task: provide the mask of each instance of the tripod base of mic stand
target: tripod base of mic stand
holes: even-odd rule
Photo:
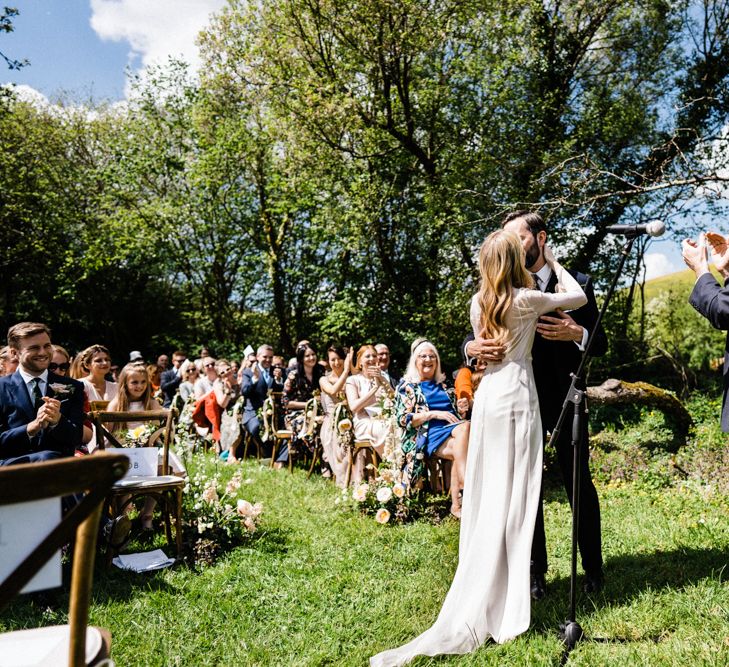
[[[577,621],[567,621],[563,624],[560,624],[559,629],[559,637],[565,644],[568,651],[572,650],[584,635],[583,630]]]

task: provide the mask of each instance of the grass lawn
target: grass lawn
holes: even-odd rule
[[[458,524],[449,519],[438,525],[422,522],[401,526],[380,526],[371,518],[345,512],[333,503],[338,494],[333,484],[317,477],[307,481],[304,472],[272,471],[251,461],[243,464],[247,499],[265,503],[261,529],[249,543],[224,555],[216,564],[197,573],[183,567],[140,576],[97,565],[90,622],[112,630],[112,655],[118,665],[364,665],[372,653],[403,643],[428,627],[436,617],[457,563]],[[626,643],[581,643],[569,658],[569,665],[729,665],[729,591],[726,567],[729,557],[729,498],[705,486],[687,482],[652,491],[636,484],[599,486],[602,505],[606,582],[605,591],[591,599],[579,595],[578,619],[589,636],[628,638]],[[534,605],[530,631],[504,646],[486,645],[471,656],[416,660],[413,665],[559,665],[562,651],[556,632],[568,611],[570,512],[560,490],[548,491],[545,515],[551,564],[548,597]],[[43,597],[21,598],[0,616],[0,627],[9,628],[64,622],[66,594],[47,594]]]

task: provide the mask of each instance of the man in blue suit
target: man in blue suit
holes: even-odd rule
[[[269,345],[264,344],[257,349],[256,362],[251,368],[244,369],[242,373],[241,392],[246,399],[242,421],[244,427],[261,447],[260,434],[260,422],[256,413],[261,408],[271,389],[280,391],[282,388],[275,381],[272,370],[273,348]]]
[[[683,240],[682,251],[684,262],[695,272],[697,279],[689,298],[689,303],[718,330],[729,330],[729,239],[713,232],[700,235],[698,243],[690,239]],[[729,432],[729,403],[727,399],[729,392],[729,333],[725,349],[723,372],[723,400],[721,418],[721,424],[723,432]],[[707,245],[711,247],[711,258],[716,268],[723,278],[723,286],[719,284],[710,271],[707,253]]]
[[[84,394],[83,385],[78,381],[52,373],[47,369],[54,353],[49,329],[45,324],[24,322],[12,326],[8,332],[8,346],[14,350],[20,362],[17,371],[11,375],[0,378],[0,466],[43,461],[73,455],[76,447],[81,444]]]

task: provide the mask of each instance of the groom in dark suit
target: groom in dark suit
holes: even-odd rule
[[[598,311],[590,277],[582,273],[570,271],[589,298],[586,305],[569,313],[559,311],[540,317],[532,349],[534,379],[537,389],[544,436],[556,426],[564,401],[571,384],[571,374],[577,370],[589,335],[594,331],[595,338],[590,353],[601,357],[607,350],[607,339],[602,327],[595,330]],[[603,584],[599,499],[589,471],[589,445],[587,420],[585,416],[581,441],[581,476],[578,542],[585,574],[584,590],[589,593],[599,592]],[[543,249],[547,239],[546,225],[539,214],[528,211],[514,211],[502,221],[502,228],[515,232],[520,238],[526,254],[525,263],[534,276],[538,288],[547,292],[555,292],[556,277],[545,260]],[[531,594],[534,599],[541,599],[546,593],[547,554],[542,502],[540,502],[536,519],[531,558]],[[568,498],[572,503],[572,481],[573,449],[571,441],[571,419],[566,419],[558,441],[550,443],[556,450],[559,467]],[[474,340],[472,334],[463,345],[467,358],[478,358],[488,363],[501,361],[506,350],[490,340],[479,338]]]
[[[0,378],[0,466],[13,464],[37,462],[73,455],[75,448],[81,444],[84,394],[83,385],[78,381],[52,373],[47,369],[53,355],[49,328],[41,323],[22,322],[11,327],[8,332],[8,346],[14,350],[19,360],[18,370],[11,375]]]
[[[697,279],[689,298],[689,303],[718,330],[729,330],[729,239],[712,231],[704,235],[700,235],[698,243],[687,238],[682,244],[682,253],[685,263],[695,272]],[[728,333],[725,351],[723,369],[723,398],[721,418],[721,424],[723,432],[729,432],[729,339]],[[707,244],[711,249],[712,260],[723,279],[723,286],[719,284],[710,271],[706,248]]]

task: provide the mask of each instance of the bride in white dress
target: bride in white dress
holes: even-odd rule
[[[557,308],[574,310],[588,302],[583,291],[571,275],[557,263],[545,245],[545,257],[559,280],[558,293],[545,293],[533,288],[533,279],[524,266],[524,252],[518,235],[503,229],[489,234],[480,249],[481,288],[471,301],[470,318],[475,337],[499,338],[508,346],[503,362],[488,365],[474,399],[464,490],[457,571],[438,618],[432,627],[406,645],[378,654],[370,659],[370,667],[388,667],[406,664],[417,655],[462,654],[472,652],[490,637],[499,644],[527,631],[530,621],[530,552],[540,492],[542,467],[542,428],[531,362],[531,349],[538,317]]]

